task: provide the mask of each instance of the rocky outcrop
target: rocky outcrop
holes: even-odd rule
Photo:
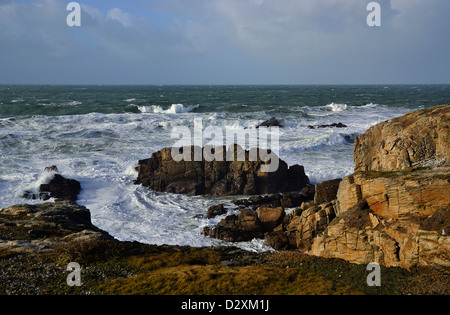
[[[345,259],[351,262],[364,264],[374,261],[387,266],[398,266],[406,268],[435,265],[450,267],[450,174],[450,105],[443,105],[407,114],[372,127],[365,133],[357,138],[354,145],[355,173],[343,179],[339,184],[334,209],[337,216],[313,241],[308,253],[319,256]]]
[[[365,264],[374,261],[387,266],[398,266],[406,268],[435,265],[450,267],[450,219],[450,114],[450,105],[443,105],[407,114],[372,127],[367,132],[356,139],[354,146],[355,173],[345,178],[340,182],[335,205],[336,219],[329,224],[321,235],[315,238],[311,247],[310,254],[326,257],[342,258],[352,262]]]
[[[311,247],[314,237],[322,232],[335,216],[334,207],[334,201],[318,205],[311,200],[320,197],[310,196],[310,189],[304,189],[306,195],[294,193],[275,194],[264,196],[257,196],[246,199],[238,199],[231,202],[239,208],[239,214],[228,215],[215,226],[204,228],[202,234],[210,237],[232,242],[249,241],[256,238],[265,239],[269,245],[278,250],[291,249],[297,249],[307,250]],[[225,209],[224,205],[210,207],[208,213]]]
[[[55,174],[53,179],[47,184],[40,184],[40,196],[45,196],[49,198],[54,198],[60,201],[76,201],[81,190],[80,182],[76,180],[72,179],[68,179],[58,174]]]
[[[354,145],[355,173],[343,179],[339,184],[334,208],[337,216],[313,242],[308,253],[313,255],[346,259],[351,262],[365,264],[374,261],[387,266],[397,266],[408,268],[419,266],[443,266],[450,267],[450,220],[450,120],[450,105],[443,105],[407,114],[372,127],[365,133],[357,138]]]
[[[386,266],[394,266],[406,268],[430,266],[450,267],[450,192],[449,137],[450,133],[449,106],[445,105],[410,114],[373,127],[355,142],[355,173],[342,179],[336,179],[315,185],[313,200],[303,200],[300,206],[289,212],[279,216],[285,209],[272,209],[280,205],[276,203],[271,204],[267,217],[272,218],[271,223],[263,230],[259,207],[251,207],[253,220],[259,224],[258,235],[263,234],[268,244],[276,249],[299,249],[311,255],[344,259],[353,263],[364,264],[376,262]],[[384,153],[385,144],[393,142],[388,154]],[[248,207],[246,202],[239,203]],[[307,187],[305,193],[311,188]]]
[[[234,146],[228,150],[224,147],[208,150],[221,159],[205,159],[207,148],[191,147],[185,147],[180,150],[186,158],[176,162],[172,156],[172,148],[165,148],[153,154],[151,158],[139,161],[138,176],[135,182],[156,191],[194,195],[258,195],[291,191],[299,191],[306,186],[309,182],[302,166],[294,165],[290,167],[273,154],[270,161],[262,161],[259,157],[255,160],[250,158],[252,152],[242,150],[239,146]],[[274,172],[268,172],[262,167],[270,165],[277,158],[278,166]],[[196,154],[200,156],[200,160],[196,161]],[[231,153],[234,158],[227,160]]]
[[[0,249],[6,249],[10,251],[21,252],[30,252],[38,250],[47,250],[52,249],[56,246],[74,241],[82,242],[90,240],[113,239],[108,233],[99,229],[92,224],[89,210],[72,202],[64,201],[52,203],[46,203],[39,205],[17,205],[6,208],[0,211]]]
[[[34,193],[31,191],[25,191],[22,197],[29,199],[34,199],[49,200],[50,198],[54,198],[58,201],[76,201],[81,190],[81,184],[76,180],[72,179],[68,179],[57,173],[59,172],[57,166],[45,167],[44,171],[50,173],[55,172],[52,179],[47,183],[41,183],[39,189],[39,193]]]
[[[356,138],[354,145],[354,149],[355,171],[395,171],[417,166],[436,166],[450,163],[450,105],[442,105],[425,110],[412,112],[401,117],[395,118],[372,127],[362,135]]]
[[[214,227],[205,227],[202,234],[213,238],[231,242],[249,241],[256,238],[266,238],[270,237],[275,242],[279,242],[281,247],[285,247],[285,242],[282,243],[273,236],[267,235],[275,231],[281,225],[285,224],[292,215],[287,215],[285,209],[298,207],[310,198],[300,193],[283,193],[281,194],[274,194],[262,196],[256,196],[245,199],[240,199],[231,201],[231,205],[238,208],[240,214],[231,214],[227,216]],[[207,213],[207,217],[210,218],[216,215],[223,215],[227,213],[224,203],[210,207]],[[285,237],[283,234],[278,237]],[[309,193],[309,189],[304,191]]]

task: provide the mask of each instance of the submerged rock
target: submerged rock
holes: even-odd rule
[[[256,128],[263,127],[283,127],[284,125],[284,121],[282,120],[277,119],[274,117],[271,118],[257,125]]]
[[[338,123],[327,124],[319,125],[309,125],[308,128],[311,129],[315,129],[332,128],[347,128],[347,125],[344,124],[340,122]]]

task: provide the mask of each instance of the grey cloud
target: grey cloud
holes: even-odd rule
[[[28,3],[0,0],[0,66],[4,70],[0,75],[0,82],[87,83],[331,83],[355,83],[450,82],[450,67],[447,55],[450,45],[448,36],[450,4],[447,0],[379,0],[382,10],[382,28],[371,28],[366,25],[366,1],[356,0],[188,0],[156,0],[151,2],[133,0],[165,18],[159,24],[148,18],[134,16],[117,2],[111,3],[111,9],[104,11],[82,2],[82,27],[70,28],[65,24],[66,2],[59,0],[35,1]]]

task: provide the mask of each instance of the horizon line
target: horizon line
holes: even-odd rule
[[[221,84],[215,83],[211,84],[201,83],[194,83],[190,84],[180,83],[160,84],[142,83],[86,83],[17,83],[0,83],[0,86],[125,86],[152,86],[156,87],[173,86],[244,86],[412,86],[429,86],[450,85],[450,83],[234,83],[225,83]]]

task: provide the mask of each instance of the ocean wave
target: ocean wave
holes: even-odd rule
[[[325,148],[332,148],[338,145],[342,145],[347,144],[351,141],[351,137],[344,134],[333,132],[335,131],[329,131],[316,135],[312,135],[301,137],[297,144],[298,148],[302,151],[307,150],[317,150],[317,149],[321,150]]]
[[[84,104],[80,101],[69,101],[71,102],[67,102],[64,104],[71,106],[75,106]]]
[[[161,113],[170,114],[187,113],[192,111],[194,109],[190,108],[186,108],[183,104],[172,104],[170,108],[166,109],[163,109],[163,107],[159,105],[143,106],[139,106],[137,107],[141,113]]]
[[[334,112],[340,112],[348,109],[348,105],[346,104],[340,104],[336,103],[332,102],[334,103],[328,104],[325,106],[328,110],[329,109]]]
[[[366,104],[360,107],[368,108],[372,108],[377,107],[380,105],[375,103],[369,103],[367,104]]]

